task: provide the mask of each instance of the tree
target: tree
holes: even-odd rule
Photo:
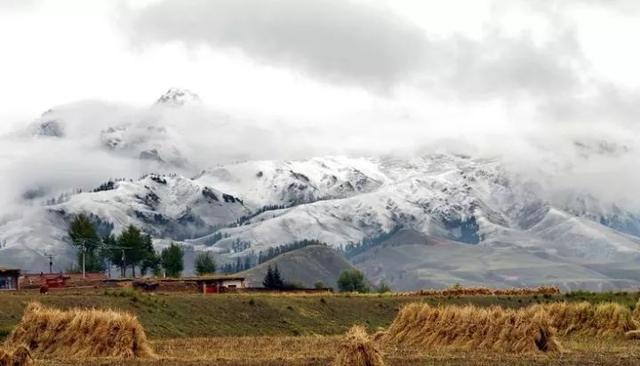
[[[208,274],[216,272],[216,264],[213,256],[210,251],[199,253],[196,257],[194,266],[197,274],[200,275]]]
[[[274,280],[273,271],[270,265],[269,265],[265,276],[262,283],[264,288],[270,289],[274,288]]]
[[[184,269],[183,259],[184,257],[184,253],[181,247],[173,243],[169,247],[162,250],[160,258],[161,258],[161,264],[164,269],[167,276],[172,277],[180,277],[181,273]]]
[[[269,289],[277,290],[285,288],[283,279],[282,279],[278,268],[276,264],[275,269],[274,269],[269,265],[265,276],[263,282],[263,287]]]
[[[150,270],[154,273],[158,272],[160,264],[160,259],[153,248],[153,244],[151,236],[147,234],[148,235],[143,236],[142,250],[143,256],[140,266],[140,271],[143,276]]]
[[[387,293],[392,291],[392,290],[388,284],[387,284],[383,279],[375,289],[376,292],[381,293]]]
[[[364,276],[363,273],[355,269],[351,270],[346,270],[341,273],[337,281],[338,287],[341,292],[368,292],[369,289]]]
[[[275,287],[277,289],[281,289],[285,287],[283,278],[282,278],[279,270],[277,265],[275,265],[275,268],[273,272],[273,275]]]
[[[103,245],[102,249],[104,253],[104,257],[109,260],[111,265],[115,265],[121,268],[121,273],[123,267],[121,251],[117,247],[117,238],[112,234],[105,236],[102,240]],[[120,274],[124,277],[122,273]]]
[[[78,248],[78,264],[79,268],[82,268],[84,258],[85,271],[90,272],[99,272],[105,269],[104,261],[100,254],[100,241],[93,225],[87,216],[83,214],[80,214],[75,216],[69,225],[68,234],[72,241],[72,244]]]
[[[123,272],[126,272],[125,268],[130,265],[132,269],[132,274],[135,278],[135,266],[148,256],[148,249],[146,239],[138,228],[133,225],[129,225],[119,236],[117,239],[117,244],[124,252],[124,261],[121,259]]]
[[[244,258],[243,270],[247,270],[251,268],[252,267],[251,262],[251,258],[252,257],[248,256]]]

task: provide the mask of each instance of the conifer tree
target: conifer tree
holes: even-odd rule
[[[181,247],[173,243],[169,247],[162,250],[161,255],[161,262],[167,276],[172,277],[180,277],[181,273],[184,269],[183,259],[184,257],[184,253]]]
[[[274,289],[275,287],[274,277],[274,273],[270,265],[269,265],[265,276],[263,282],[263,287],[269,289]]]
[[[273,274],[274,288],[277,289],[282,289],[285,287],[283,278],[282,278],[279,270],[277,265],[275,265],[275,270],[274,268]]]
[[[93,225],[87,216],[83,214],[80,214],[75,216],[71,222],[68,230],[68,234],[71,239],[73,245],[78,248],[78,267],[81,268],[83,264],[83,256],[84,258],[85,270],[88,272],[99,272],[105,270],[104,262],[100,255],[100,241]]]
[[[199,253],[196,257],[194,266],[197,274],[199,275],[215,273],[216,271],[216,266],[215,261],[210,251]]]

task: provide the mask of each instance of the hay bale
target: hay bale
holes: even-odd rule
[[[640,323],[640,298],[633,309],[632,316],[633,318],[636,323]]]
[[[33,359],[29,350],[25,345],[21,345],[12,352],[11,353],[0,348],[0,366],[30,366],[34,364]]]
[[[468,350],[487,350],[500,352],[523,353],[552,352],[560,351],[560,346],[556,338],[547,313],[543,311],[532,312],[523,309],[515,310],[498,307],[482,308],[470,305],[464,306],[443,306],[435,307],[427,304],[415,303],[406,306],[401,310],[387,331],[384,342],[388,344],[400,344],[413,347],[422,347],[430,349],[453,348]]]
[[[370,339],[364,327],[360,326],[353,326],[346,334],[344,339],[341,344],[336,357],[332,365],[335,366],[384,366],[384,361],[382,355],[378,348]]]
[[[5,351],[4,349],[0,348],[0,366],[5,366],[10,365],[11,359],[11,354]]]
[[[386,335],[386,331],[382,330],[375,332],[371,337],[371,339],[375,342],[381,342],[384,338]]]
[[[75,309],[64,311],[45,307],[37,303],[31,303],[27,307],[21,321],[11,334],[6,342],[7,346],[14,347],[24,344],[28,345],[32,352],[36,355],[43,356],[84,358],[89,357],[138,358],[155,357],[148,342],[143,328],[135,316],[126,313],[109,310],[83,309]]]
[[[33,359],[30,350],[24,345],[20,345],[13,351],[12,356],[12,362],[11,366],[29,366],[34,364]]]
[[[626,307],[616,303],[609,303],[593,304],[586,302],[575,303],[561,302],[545,304],[534,305],[529,309],[532,311],[542,310],[547,311],[551,319],[551,325],[557,330],[558,334],[563,336],[570,335],[592,336],[603,337],[623,337],[626,333],[636,330],[637,326],[633,319],[632,312]]]

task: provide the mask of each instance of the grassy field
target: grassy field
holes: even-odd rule
[[[196,365],[234,365],[241,366],[278,365],[329,365],[341,340],[341,336],[310,336],[286,337],[262,336],[260,337],[221,337],[163,340],[154,341],[153,345],[159,356],[157,360],[131,361],[100,359],[78,360],[39,360],[38,365],[54,366],[71,365],[163,365],[189,366]],[[638,365],[640,357],[640,344],[636,341],[618,339],[567,338],[561,339],[565,352],[556,355],[534,354],[501,354],[493,352],[469,352],[444,350],[436,352],[428,352],[418,349],[383,349],[385,359],[388,365],[463,365],[467,366],[480,365]]]
[[[101,309],[117,309],[127,311],[137,315],[151,339],[229,336],[266,336],[329,335],[342,334],[353,324],[364,324],[372,331],[388,326],[402,306],[407,303],[420,301],[432,304],[474,304],[482,306],[499,305],[506,307],[520,307],[532,304],[566,300],[595,302],[614,301],[633,308],[639,297],[639,293],[579,293],[549,296],[493,297],[420,297],[414,296],[400,297],[374,294],[364,295],[329,294],[325,295],[282,295],[260,294],[247,295],[153,294],[145,294],[127,290],[111,290],[96,292],[65,292],[42,295],[34,293],[0,293],[0,339],[7,335],[20,319],[26,305],[33,300],[62,309],[73,307],[93,307]]]
[[[613,301],[632,308],[640,296],[636,293],[578,293],[546,296],[464,297],[431,297],[376,295],[281,295],[259,294],[249,295],[145,294],[124,290],[41,294],[29,293],[0,294],[0,338],[7,335],[19,321],[25,305],[34,300],[58,308],[82,307],[111,308],[131,312],[138,316],[160,358],[156,360],[131,362],[132,365],[276,365],[286,364],[299,365],[328,365],[334,355],[342,334],[353,324],[363,324],[372,332],[388,326],[403,305],[412,302],[426,302],[432,304],[474,304],[482,306],[495,305],[514,307],[557,301],[585,301],[594,302]],[[587,364],[636,365],[640,359],[640,341],[617,339],[560,339],[567,352],[555,356],[537,355],[502,355],[493,353],[448,351],[428,352],[418,349],[384,349],[385,357],[391,365],[456,365],[509,364],[524,365],[555,364],[560,365]],[[123,364],[121,360],[101,360],[86,361],[39,360],[38,365],[73,365],[84,364],[109,365]]]

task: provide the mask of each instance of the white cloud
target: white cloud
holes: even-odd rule
[[[429,55],[425,53],[427,41],[421,29],[411,25],[383,10],[347,1],[335,0],[308,1],[304,0],[282,0],[260,1],[247,0],[181,1],[169,0],[152,4],[131,14],[131,31],[135,40],[160,42],[181,41],[192,44],[206,44],[213,47],[238,49],[252,57],[285,66],[296,67],[320,77],[340,82],[345,80],[384,88],[410,76],[424,65]]]
[[[111,1],[45,0],[19,11],[0,11],[0,42],[2,53],[0,100],[7,101],[0,111],[0,132],[17,119],[22,127],[48,108],[84,98],[134,103],[131,114],[140,115],[169,86],[187,87],[200,94],[207,106],[206,113],[165,116],[178,145],[198,168],[235,159],[268,158],[294,158],[339,153],[366,154],[462,149],[478,155],[501,154],[534,166],[556,160],[558,165],[623,177],[630,187],[639,181],[633,172],[623,172],[630,159],[619,159],[620,165],[576,156],[573,141],[623,141],[638,137],[638,93],[632,88],[640,76],[631,39],[640,29],[637,13],[606,1],[537,2],[504,0],[433,2],[414,0],[375,1],[297,0],[128,1],[129,7],[120,8]],[[13,198],[26,186],[50,180],[49,176],[68,177],[66,181],[53,181],[57,187],[92,184],[113,176],[138,175],[140,166],[126,157],[106,155],[98,147],[98,132],[107,125],[119,122],[119,114],[92,107],[77,110],[71,140],[61,143],[5,140],[0,150],[0,172],[11,178]],[[605,190],[606,179],[590,179]],[[562,179],[580,185],[582,179]],[[632,188],[619,189],[628,195]]]

